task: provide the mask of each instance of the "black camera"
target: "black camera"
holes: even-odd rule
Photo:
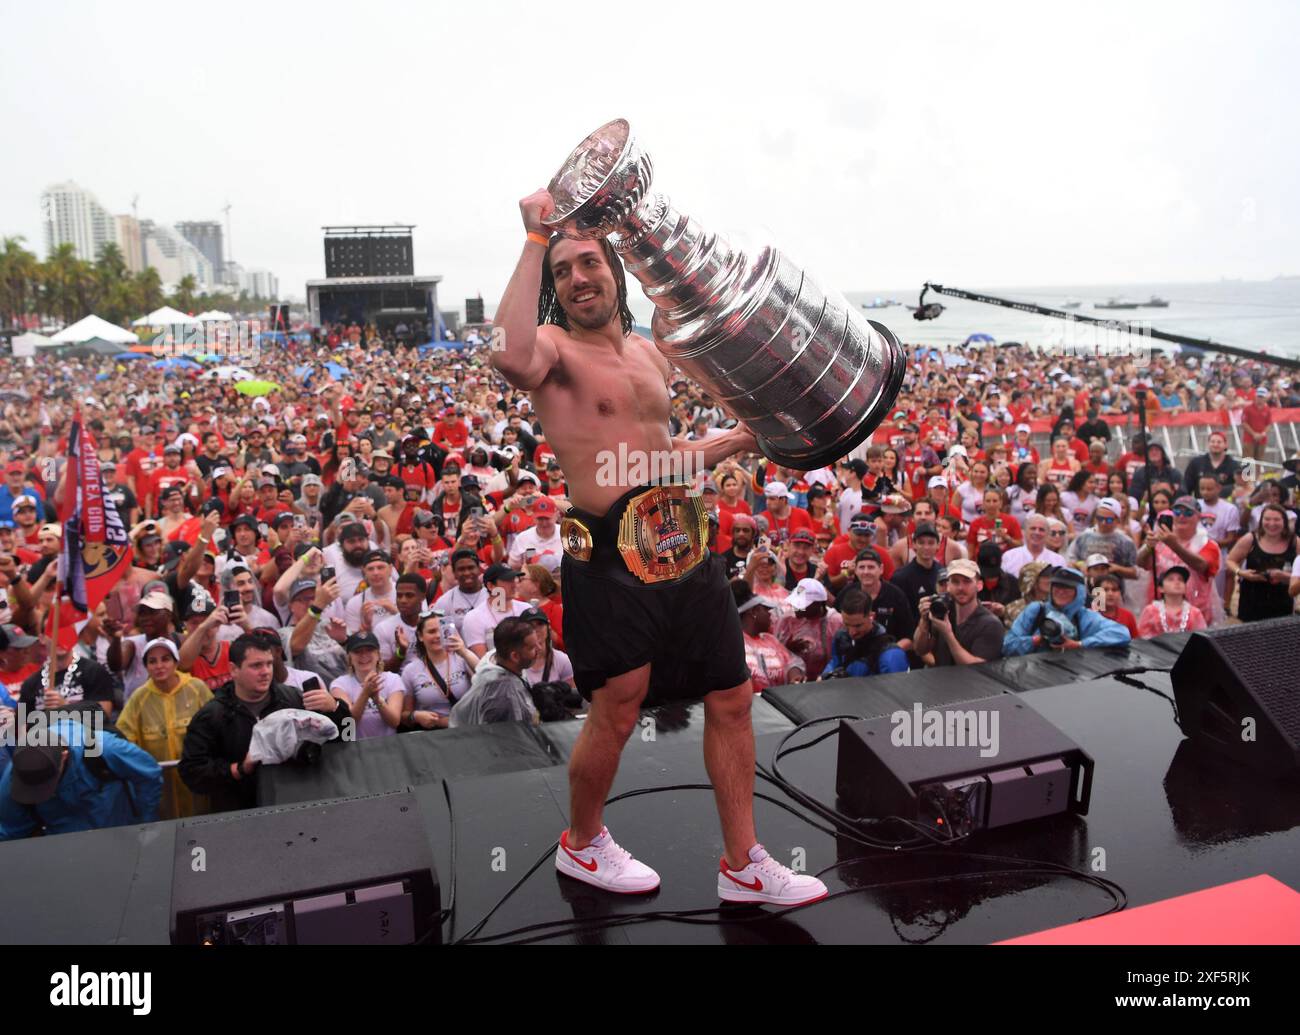
[[[1065,636],[1062,627],[1056,620],[1044,617],[1039,624],[1039,631],[1043,641],[1049,647],[1059,647],[1065,642]]]
[[[942,620],[947,620],[954,610],[954,602],[952,596],[946,593],[936,594],[930,603],[930,616]]]

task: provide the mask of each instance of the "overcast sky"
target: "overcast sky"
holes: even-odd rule
[[[6,3],[0,63],[0,119],[7,145],[0,167],[0,235],[21,234],[40,252],[39,193],[47,184],[74,178],[113,212],[127,212],[136,193],[141,216],[165,222],[215,218],[231,202],[235,260],[278,273],[284,293],[302,298],[306,278],[323,276],[321,224],[414,222],[417,273],[441,274],[444,309],[480,291],[492,304],[503,289],[524,238],[516,201],[547,181],[576,142],[610,117],[627,117],[656,163],[656,186],[710,229],[764,233],[839,291],[917,287],[923,279],[975,286],[1269,278],[1300,271],[1300,135],[1296,131],[1300,5],[1293,3],[886,4],[544,3],[228,2],[219,4]]]

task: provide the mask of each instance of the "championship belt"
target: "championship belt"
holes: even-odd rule
[[[566,517],[561,521],[560,536],[564,551],[579,561],[587,562],[591,560],[594,544],[592,533],[585,523],[575,517]]]
[[[707,554],[708,518],[701,497],[689,495],[686,485],[654,486],[626,503],[619,525],[617,547],[628,570],[643,582],[650,584],[674,580],[684,575],[701,562]]]

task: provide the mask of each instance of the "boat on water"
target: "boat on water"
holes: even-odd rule
[[[1138,303],[1132,302],[1125,302],[1112,297],[1105,303],[1094,303],[1094,308],[1101,310],[1130,310],[1138,308]]]
[[[1062,303],[1061,308],[1066,309],[1076,309],[1080,308],[1082,304],[1080,300],[1074,299],[1068,299]]]
[[[1170,305],[1169,301],[1154,295],[1152,295],[1148,301],[1140,305],[1146,307],[1166,308]]]
[[[880,309],[892,307],[902,304],[895,299],[882,299],[878,297],[869,303],[865,302],[861,304],[864,309]]]

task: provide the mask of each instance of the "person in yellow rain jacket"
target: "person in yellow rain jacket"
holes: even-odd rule
[[[127,701],[116,724],[120,735],[147,751],[158,763],[179,760],[187,728],[192,718],[214,695],[203,681],[178,670],[179,651],[171,639],[153,639],[144,646],[143,658],[149,678]],[[164,784],[159,816],[168,819],[204,814],[208,811],[207,797],[194,794],[180,779],[175,766],[164,768]]]

